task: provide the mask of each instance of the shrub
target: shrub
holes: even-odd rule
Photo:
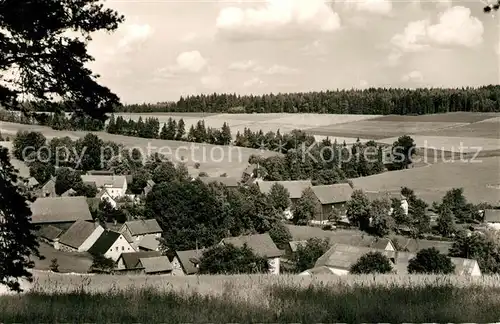
[[[418,252],[416,256],[409,261],[408,268],[408,273],[413,274],[452,274],[455,270],[455,266],[452,262],[450,257],[446,255],[440,253],[436,248],[432,247],[433,248],[424,249]]]
[[[51,271],[55,272],[59,272],[59,266],[57,258],[53,258],[51,261],[51,263],[49,267]]]
[[[360,258],[355,264],[351,266],[350,273],[355,274],[363,274],[378,273],[383,274],[392,272],[392,268],[391,261],[385,256],[379,252],[370,252],[360,257]]]

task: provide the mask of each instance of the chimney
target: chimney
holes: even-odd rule
[[[114,225],[117,225],[117,221],[118,220],[114,219]]]
[[[55,238],[57,239],[54,239],[54,249],[58,250],[60,249],[59,238]]]

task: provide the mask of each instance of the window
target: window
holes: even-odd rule
[[[124,251],[124,246],[122,246],[122,251]]]
[[[110,249],[110,252],[112,252],[112,249]]]
[[[116,247],[115,250],[118,251],[118,247]]]

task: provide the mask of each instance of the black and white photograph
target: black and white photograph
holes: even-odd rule
[[[500,0],[0,0],[0,323],[500,323]]]

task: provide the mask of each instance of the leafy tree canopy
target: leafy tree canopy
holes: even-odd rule
[[[450,257],[446,255],[440,253],[436,248],[432,247],[427,249],[420,250],[414,258],[409,260],[408,269],[408,273],[413,274],[452,274],[455,270],[455,266],[452,262]]]
[[[379,252],[370,252],[360,257],[360,258],[356,263],[352,265],[350,269],[350,273],[355,274],[364,274],[377,273],[382,274],[389,273],[393,270],[391,262],[386,256]]]

